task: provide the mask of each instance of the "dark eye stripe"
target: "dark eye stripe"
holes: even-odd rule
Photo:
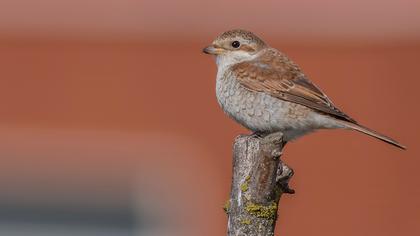
[[[243,44],[241,47],[241,49],[242,51],[253,52],[257,50],[253,47],[246,44]]]

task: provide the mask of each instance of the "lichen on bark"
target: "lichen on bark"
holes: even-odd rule
[[[293,174],[293,170],[282,162],[280,158],[284,144],[281,133],[275,133],[263,137],[259,137],[254,135],[244,136],[240,136],[235,139],[233,154],[233,173],[231,193],[228,209],[226,206],[228,214],[228,236],[251,235],[269,236],[274,235],[275,224],[279,207],[278,204],[283,193],[293,193],[294,191],[289,188],[289,181]]]

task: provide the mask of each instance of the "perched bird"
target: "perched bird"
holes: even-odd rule
[[[388,137],[359,124],[353,119],[338,109],[324,93],[314,84],[308,78],[297,65],[281,52],[271,47],[250,31],[236,29],[225,32],[216,38],[211,45],[203,49],[204,53],[214,55],[218,69],[216,83],[216,94],[218,102],[224,112],[240,124],[257,134],[261,135],[279,131],[283,133],[283,138],[286,142],[297,138],[318,129],[350,129],[369,135],[400,148],[405,149],[403,145]]]

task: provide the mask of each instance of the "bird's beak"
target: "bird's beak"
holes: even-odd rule
[[[204,53],[214,55],[218,55],[224,52],[224,49],[220,47],[219,47],[216,45],[212,45],[205,47],[203,50]]]

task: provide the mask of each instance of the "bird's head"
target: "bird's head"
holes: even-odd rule
[[[255,55],[267,46],[261,39],[251,32],[244,30],[236,29],[225,32],[217,37],[212,43],[212,44],[204,48],[203,52],[207,54],[215,55],[218,66],[222,63],[232,64],[237,63],[244,61],[253,59]]]

